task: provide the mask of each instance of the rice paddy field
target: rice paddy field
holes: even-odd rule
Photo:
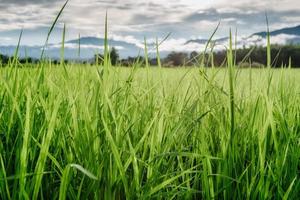
[[[156,43],[158,67],[149,67],[146,59],[146,65],[137,62],[128,68],[110,66],[106,17],[105,24],[104,51],[103,67],[99,65],[67,64],[54,65],[44,59],[44,48],[39,63],[20,65],[17,58],[22,32],[13,60],[0,69],[0,199],[185,199],[298,199],[300,194],[300,70],[289,68],[271,69],[271,45],[268,31],[267,56],[267,67],[260,69],[242,69],[235,65],[232,44],[232,37],[230,33],[226,66],[221,68],[206,68],[203,59],[199,67],[167,69],[161,67],[158,40]],[[68,1],[67,0],[51,27],[46,40],[46,47],[51,32]],[[62,39],[61,63],[64,63],[65,26]],[[147,59],[147,45],[145,40],[145,58]]]
[[[45,64],[39,67],[25,68],[8,67],[0,69],[0,199],[297,199],[300,195],[300,71],[295,69],[240,69],[235,67],[223,68],[179,68],[175,69],[157,68],[142,68],[137,65],[131,68],[74,65],[70,64],[64,67]]]

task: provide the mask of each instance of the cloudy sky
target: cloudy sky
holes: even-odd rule
[[[239,35],[245,35],[260,31],[266,30],[265,17],[265,12],[267,12],[269,17],[271,30],[300,24],[300,0],[241,0],[237,1],[227,0],[116,0],[70,0],[51,38],[51,42],[58,42],[61,37],[61,31],[64,22],[67,26],[67,35],[68,39],[76,38],[79,33],[83,36],[103,36],[105,12],[108,11],[109,27],[109,34],[110,38],[136,43],[141,40],[145,36],[150,39],[157,37],[162,38],[171,31],[171,42],[200,38],[207,38],[221,20],[221,25],[217,33],[217,37],[222,37],[227,35],[230,27],[234,29],[237,28]],[[3,45],[15,44],[21,29],[24,29],[22,44],[31,45],[35,45],[42,44],[45,40],[48,28],[65,1],[63,0],[0,0],[0,43]]]

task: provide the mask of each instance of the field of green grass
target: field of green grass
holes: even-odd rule
[[[288,68],[272,69],[270,43],[269,36],[267,47],[267,67],[262,69],[241,69],[235,66],[231,33],[230,35],[226,68],[186,68],[166,69],[158,62],[159,67],[144,67],[137,63],[130,68],[110,67],[106,17],[103,67],[97,66],[69,64],[53,65],[44,58],[44,48],[41,57],[41,62],[35,65],[23,67],[18,64],[18,46],[14,57],[7,66],[0,69],[0,199],[184,199],[298,199],[300,194],[300,70]],[[50,34],[68,1],[67,0],[50,29],[45,44],[46,48]],[[64,51],[65,31],[64,27],[62,42],[61,63],[64,63]],[[157,55],[159,61],[159,42],[156,41]],[[148,56],[145,38],[145,59]],[[200,60],[200,66],[204,66],[204,62]]]
[[[153,68],[106,68],[103,72],[101,67],[91,66],[48,66],[44,67],[24,68],[4,68],[0,70],[0,199],[166,199],[297,199],[300,195],[300,71],[292,69],[232,69],[179,68],[175,69]]]

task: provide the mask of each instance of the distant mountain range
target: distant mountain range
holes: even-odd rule
[[[285,28],[277,30],[270,32],[271,40],[272,40],[272,44],[278,44],[282,45],[287,44],[292,44],[296,45],[300,44],[300,25],[298,26]],[[262,46],[266,44],[265,41],[267,36],[267,32],[259,32],[251,35],[247,37],[239,38],[238,39],[238,45],[247,46],[258,45],[262,45]],[[197,39],[195,40],[189,40],[184,44],[190,44],[195,43],[204,45],[209,41],[205,39]],[[220,38],[213,41],[217,43],[218,44],[224,44],[228,43],[228,37],[223,37],[225,38]]]
[[[292,27],[280,29],[275,31],[270,32],[270,35],[273,36],[277,36],[281,34],[291,35],[300,36],[300,25],[298,26]],[[261,32],[253,34],[253,35],[262,36],[260,37],[265,37],[267,36],[267,32]]]
[[[278,44],[282,45],[287,44],[300,44],[300,24],[299,26],[284,28],[270,32],[272,44]],[[92,59],[94,54],[98,52],[102,53],[103,49],[104,39],[95,37],[84,37],[80,39],[80,59]],[[162,47],[161,52],[163,57],[172,51],[181,51],[185,52],[198,51],[204,47],[208,40],[206,39],[194,39],[183,42],[178,42],[177,46],[172,45],[168,46],[168,41],[165,41],[166,45]],[[136,56],[140,53],[143,55],[142,42],[139,44],[132,43],[124,41],[110,39],[108,42],[111,47],[115,47],[118,51],[121,57]],[[238,38],[237,43],[237,47],[247,47],[255,45],[262,46],[266,44],[266,40],[267,32],[258,32],[246,37]],[[71,40],[65,42],[65,55],[66,59],[79,59],[79,39]],[[42,50],[42,46],[20,46],[20,57],[27,57],[39,58]],[[46,55],[54,59],[59,59],[61,44],[49,44],[46,50]],[[10,46],[0,46],[0,54],[13,55],[15,51],[16,47],[12,45]],[[228,42],[228,37],[213,40],[215,41],[216,47],[223,48]],[[153,48],[154,44],[150,44],[149,49]]]
[[[64,50],[65,58],[68,59],[76,60],[80,58],[85,60],[90,59],[97,53],[103,53],[103,49],[104,39],[100,38],[92,37],[84,37],[79,40],[79,39],[74,40],[66,41]],[[134,56],[138,55],[141,49],[137,45],[123,41],[109,40],[109,46],[114,47],[118,50],[119,54],[123,57]],[[44,46],[20,46],[19,53],[20,51],[20,57],[27,57],[25,56],[36,58],[40,58],[41,53]],[[49,44],[45,50],[45,55],[53,59],[60,59],[60,53],[62,44],[60,43],[58,44]],[[14,55],[15,50],[16,46],[11,45],[9,46],[0,46],[0,53],[6,55]],[[80,55],[79,52],[79,42],[80,44]]]

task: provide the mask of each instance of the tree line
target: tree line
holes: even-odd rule
[[[222,51],[218,51],[207,53],[199,53],[195,51],[190,53],[182,52],[170,52],[166,57],[159,59],[164,67],[196,66],[203,65],[207,67],[222,67],[226,66],[226,60],[227,54],[226,49]],[[271,49],[271,53],[272,67],[278,68],[281,67],[286,67],[290,65],[295,68],[300,68],[300,46],[292,45],[278,46],[280,45],[272,45]],[[265,47],[258,46],[254,46],[249,48],[244,48],[238,49],[234,51],[235,62],[237,66],[242,67],[260,67],[266,66],[267,62],[267,51]],[[142,65],[146,65],[146,59],[142,56],[131,57],[125,58],[121,58],[116,48],[112,48],[109,54],[110,61],[113,66],[124,66],[131,67],[134,63],[138,63]],[[10,62],[16,58],[0,54],[0,62],[1,66],[6,66]],[[96,54],[90,62],[92,64],[97,64],[101,65],[103,63],[104,57],[102,54]],[[21,64],[29,64],[41,62],[37,59],[27,57],[29,58],[19,58],[18,61]],[[148,64],[151,66],[158,66],[158,59],[154,57],[152,58],[148,58]],[[60,64],[60,60],[52,60],[52,64]],[[72,62],[65,59],[65,63]]]
[[[195,51],[190,53],[182,52],[171,52],[165,57],[161,59],[161,62],[164,67],[197,66],[202,64],[207,67],[222,67],[226,65],[227,51],[225,50],[206,53],[199,53]],[[271,49],[271,53],[272,67],[278,68],[283,67],[287,67],[290,65],[295,68],[300,68],[300,46],[292,45],[287,45],[283,46],[277,45],[272,45]],[[249,67],[249,66],[258,68],[263,67],[267,65],[267,51],[265,47],[256,46],[234,50],[234,56],[236,65],[240,67]],[[135,63],[145,64],[146,62],[144,56],[130,57],[121,59],[116,49],[112,48],[110,55],[112,65],[127,66],[131,66]],[[148,58],[149,65],[153,66],[157,66],[158,62],[156,57],[152,58]],[[95,60],[103,60],[103,55],[97,54],[95,56]]]

